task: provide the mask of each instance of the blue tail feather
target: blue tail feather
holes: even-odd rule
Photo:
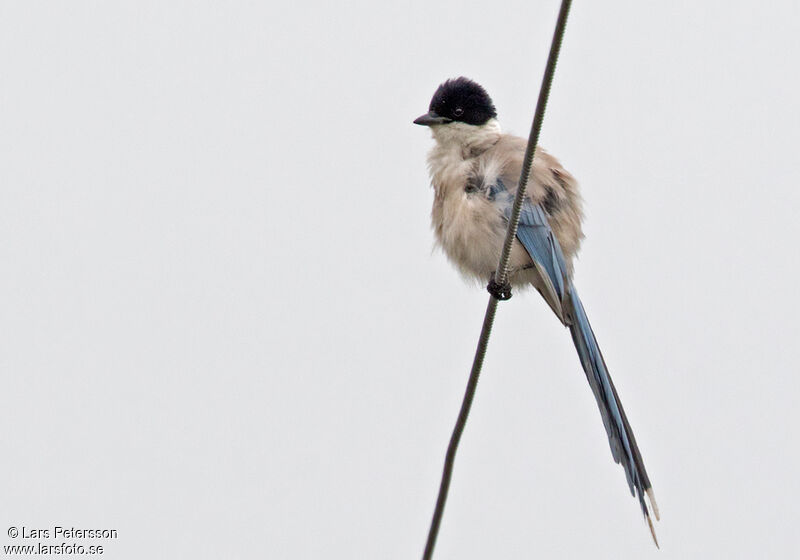
[[[637,497],[643,512],[647,516],[647,508],[643,497],[650,485],[634,436],[611,378],[582,303],[575,288],[571,285],[568,305],[571,322],[569,327],[584,370],[595,397],[605,426],[614,460],[623,466],[631,493]]]
[[[560,245],[550,226],[546,212],[541,206],[526,198],[521,209],[517,238],[526,250],[540,272],[548,294],[555,302],[547,301],[553,305],[560,304],[561,318],[569,327],[586,376],[597,402],[608,437],[614,460],[623,466],[630,491],[637,498],[655,540],[655,535],[644,498],[647,493],[657,519],[658,511],[653,499],[650,483],[635,439],[583,306],[571,280]],[[488,198],[497,203],[507,218],[511,216],[511,195],[499,179],[488,188]]]

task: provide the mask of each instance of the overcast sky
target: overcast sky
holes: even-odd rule
[[[235,2],[72,2],[0,2],[0,481],[0,545],[39,543],[6,536],[7,527],[114,528],[119,538],[103,541],[107,558],[415,559],[422,554],[447,442],[461,401],[488,294],[462,281],[433,243],[429,220],[432,197],[425,162],[430,132],[413,124],[442,80],[464,74],[482,83],[494,98],[504,130],[527,136],[559,2]],[[617,559],[788,558],[797,554],[800,455],[798,238],[800,115],[800,7],[795,1],[574,2],[540,140],[583,184],[587,232],[575,278],[640,445],[662,513],[659,553],[610,453],[603,426],[568,333],[534,292],[501,304],[473,410],[459,455],[435,558],[571,558]]]

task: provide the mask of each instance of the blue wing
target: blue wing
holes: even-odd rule
[[[569,277],[560,245],[551,228],[543,208],[526,199],[523,204],[517,235],[518,239],[528,253],[538,269],[561,303],[565,321],[568,325],[585,373],[598,405],[608,437],[614,460],[623,466],[631,493],[638,498],[640,505],[652,531],[652,525],[644,498],[645,492],[649,495],[657,519],[658,514],[652,494],[651,486],[632,431],[610,376],[582,303]],[[502,195],[510,203],[510,195],[500,179],[488,189],[488,197],[494,201]],[[503,211],[509,220],[512,206],[503,203]]]

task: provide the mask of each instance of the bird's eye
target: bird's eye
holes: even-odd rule
[[[463,108],[459,107],[458,107],[454,109],[453,114],[457,117],[461,116],[464,112]]]

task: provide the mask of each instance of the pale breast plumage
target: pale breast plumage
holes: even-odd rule
[[[496,268],[507,225],[504,205],[510,203],[509,199],[490,199],[487,190],[500,179],[510,194],[515,193],[525,149],[525,140],[502,133],[493,119],[478,130],[474,127],[451,125],[433,131],[438,141],[429,155],[429,163],[435,195],[432,212],[432,223],[437,242],[462,273],[484,283]],[[572,262],[583,236],[581,229],[581,203],[576,181],[552,156],[538,149],[526,195],[535,204],[541,204],[547,213],[550,224],[561,245],[570,276],[572,272]],[[541,289],[541,283],[531,269],[531,260],[522,246],[516,242],[511,255],[512,283],[522,286],[531,284]],[[553,308],[556,304],[551,298],[545,297]]]

